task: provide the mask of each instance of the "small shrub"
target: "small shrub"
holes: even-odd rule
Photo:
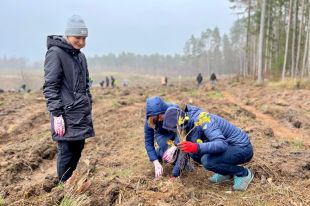
[[[4,198],[0,196],[0,206],[2,206],[6,203],[5,202]]]
[[[301,140],[296,140],[292,142],[293,147],[297,149],[304,149],[305,147],[304,142]]]

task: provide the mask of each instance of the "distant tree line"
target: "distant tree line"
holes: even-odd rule
[[[21,72],[29,70],[42,70],[43,64],[43,62],[41,61],[37,61],[30,64],[25,58],[21,57],[9,57],[3,56],[5,57],[0,57],[0,71],[2,70],[7,72],[8,71],[12,71]]]
[[[198,36],[192,35],[189,38],[184,44],[184,53],[172,55],[163,55],[159,54],[143,55],[132,53],[111,54],[89,57],[88,60],[90,70],[107,71],[115,71],[149,73],[165,75],[174,74],[196,75],[200,72],[205,75],[209,75],[213,72],[219,74],[238,74],[245,77],[252,77],[261,83],[267,78],[280,79],[293,78],[298,79],[307,78],[310,82],[310,0],[229,0],[231,3],[231,7],[238,17],[238,19],[231,28],[229,33],[221,35],[217,27],[203,31]],[[27,66],[27,62],[21,58],[0,58],[0,68],[13,68],[17,69]],[[34,68],[43,64],[36,63],[27,67]]]
[[[240,68],[244,66],[245,51],[242,45],[245,38],[244,30],[239,21],[237,21],[231,29],[230,35],[224,34],[222,37],[219,30],[216,26],[214,29],[208,29],[205,31],[201,32],[200,36],[196,37],[193,34],[190,38],[185,44],[184,51],[184,58],[187,66],[196,72],[201,71],[207,74],[215,73],[222,74],[235,74],[240,72]]]
[[[266,77],[268,78],[272,77],[284,80],[289,77],[297,79],[306,78],[310,81],[310,42],[309,38],[310,34],[310,0],[229,0],[233,4],[232,8],[239,12],[242,17],[240,20],[242,26],[245,31],[245,39],[242,45],[245,51],[244,65],[241,69],[244,76],[249,75],[254,75],[258,82],[262,83]]]
[[[222,37],[219,30],[217,27],[213,29],[208,29],[201,33],[200,37],[191,36],[188,41],[185,42],[183,55],[167,55],[154,54],[150,55],[140,55],[132,53],[122,53],[118,55],[112,54],[92,57],[88,58],[89,66],[91,69],[107,71],[105,70],[140,72],[158,74],[173,74],[196,75],[200,72],[207,75],[211,74],[213,72],[220,74],[234,74],[239,73],[244,64],[245,52],[243,45],[245,40],[245,29],[242,27],[241,22],[237,21],[230,32],[230,36],[224,34]]]
[[[220,74],[231,74],[241,72],[240,68],[244,66],[245,51],[243,45],[245,38],[245,30],[242,26],[241,22],[237,21],[231,30],[230,35],[224,34],[222,37],[219,30],[217,27],[213,29],[207,29],[198,37],[191,35],[184,45],[184,54],[166,55],[157,54],[143,55],[133,53],[125,52],[118,54],[96,55],[92,57],[88,57],[88,66],[91,71],[108,71],[131,72],[164,75],[192,75],[196,76],[199,72],[207,76],[213,72]],[[0,59],[0,69],[20,70],[35,69],[43,69],[43,62],[36,62],[32,64],[28,64],[26,59],[13,57],[9,58],[4,57]]]
[[[5,57],[0,57],[0,67],[1,69],[14,70],[20,70],[22,68],[26,68],[28,66],[27,63],[26,59],[22,58],[13,57],[9,58]]]
[[[157,54],[145,55],[141,55],[133,53],[128,53],[124,52],[118,55],[112,54],[90,57],[88,57],[88,63],[91,70],[111,71],[130,72],[136,72],[158,74],[171,74],[190,73],[187,70],[184,57],[178,54],[172,55],[163,55]]]

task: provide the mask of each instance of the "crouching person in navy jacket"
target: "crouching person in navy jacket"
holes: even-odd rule
[[[189,153],[193,160],[203,165],[204,168],[215,173],[209,180],[213,183],[219,183],[233,179],[234,183],[233,187],[234,190],[245,191],[255,175],[251,170],[239,165],[249,162],[253,156],[253,149],[248,135],[243,131],[224,119],[216,115],[205,112],[200,108],[188,104],[183,112],[178,108],[170,108],[166,110],[164,123],[170,131],[176,131],[176,127],[184,129],[187,133],[186,141],[183,141],[177,145],[184,152]]]
[[[168,108],[177,108],[177,105],[173,104],[169,104],[164,101],[159,97],[155,96],[156,97],[151,97],[146,100],[146,117],[144,127],[144,134],[145,148],[147,152],[150,161],[153,163],[155,171],[155,178],[159,178],[162,177],[163,171],[162,163],[164,162],[174,164],[173,169],[171,174],[174,178],[180,176],[181,169],[176,158],[177,154],[177,148],[176,146],[179,142],[178,136],[175,133],[164,128],[163,123],[164,118],[165,120],[165,115],[164,115]],[[155,141],[158,147],[155,149]],[[167,144],[171,141],[171,145]]]

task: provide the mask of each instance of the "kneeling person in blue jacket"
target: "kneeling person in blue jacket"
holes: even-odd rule
[[[171,125],[166,128],[172,131],[176,131],[176,127],[184,129],[187,133],[186,141],[179,142],[179,148],[184,152],[189,153],[192,159],[203,165],[206,170],[213,171],[215,174],[208,179],[213,183],[220,183],[234,178],[234,182],[233,186],[234,190],[245,191],[255,175],[249,169],[239,165],[249,162],[253,156],[253,149],[248,135],[243,131],[224,119],[216,115],[205,112],[200,108],[188,104],[183,112],[178,108],[170,108],[166,111],[165,116],[164,125]]]
[[[177,149],[176,145],[180,142],[175,132],[173,132],[163,128],[163,121],[165,117],[164,115],[168,108],[175,108],[178,106],[174,104],[169,104],[164,101],[159,97],[155,96],[156,97],[151,97],[146,100],[146,117],[144,127],[144,132],[145,148],[147,152],[150,161],[154,164],[155,172],[155,177],[160,178],[163,173],[163,168],[161,163],[164,161],[168,163],[174,163],[174,166],[172,172],[172,176],[176,177],[180,175],[180,170],[179,165],[175,163],[175,162],[175,154]],[[174,142],[173,146],[169,147],[168,143],[169,141]],[[155,150],[155,140],[158,146]]]

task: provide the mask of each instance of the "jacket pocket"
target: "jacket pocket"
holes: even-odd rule
[[[87,115],[90,114],[90,108],[89,104],[88,97],[84,95],[81,95],[73,102],[65,106],[64,105],[64,109],[65,115],[64,116],[67,126],[72,127],[78,127],[82,125],[87,124]]]
[[[71,102],[64,105],[64,110],[66,111],[71,110],[74,104],[74,101]]]

